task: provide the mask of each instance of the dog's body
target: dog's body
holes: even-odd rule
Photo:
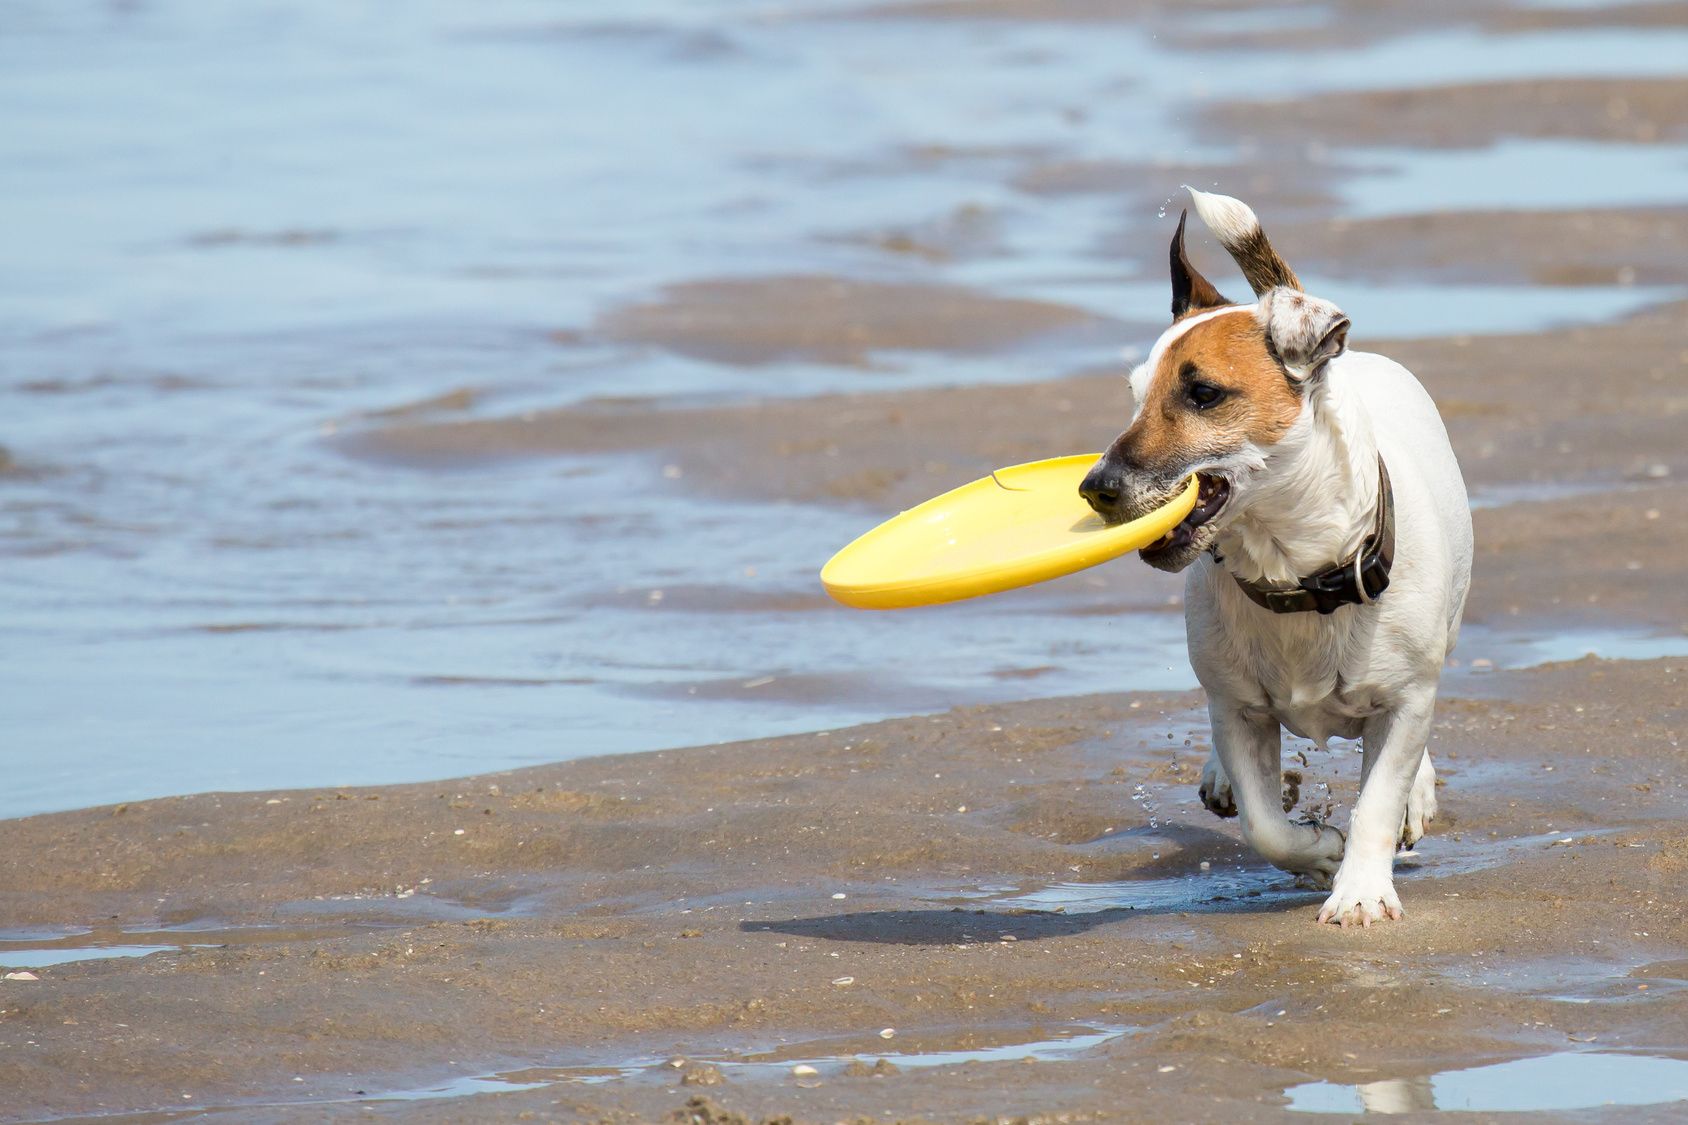
[[[1436,811],[1435,777],[1426,746],[1441,667],[1457,637],[1469,581],[1473,534],[1463,480],[1436,407],[1410,371],[1381,356],[1346,351],[1347,318],[1333,305],[1304,295],[1295,276],[1272,251],[1251,210],[1234,200],[1194,192],[1199,213],[1238,261],[1260,298],[1256,304],[1230,304],[1187,264],[1180,230],[1173,247],[1174,322],[1131,378],[1137,415],[1086,480],[1085,496],[1106,518],[1131,518],[1160,504],[1194,472],[1203,482],[1197,508],[1175,532],[1142,553],[1153,566],[1186,572],[1186,619],[1191,662],[1208,695],[1214,750],[1201,782],[1203,801],[1220,816],[1240,812],[1247,841],[1272,863],[1332,887],[1319,921],[1362,922],[1402,915],[1391,877],[1396,842],[1415,843]],[[1363,739],[1362,789],[1346,836],[1330,826],[1289,821],[1282,813],[1280,726],[1321,744],[1331,736]],[[1370,596],[1364,579],[1353,582],[1356,603],[1313,612],[1272,612],[1244,589],[1293,590],[1304,576],[1360,562],[1379,535],[1384,504],[1392,506],[1393,563],[1385,561],[1386,590]]]

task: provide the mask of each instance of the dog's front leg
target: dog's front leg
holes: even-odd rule
[[[1364,757],[1361,790],[1349,827],[1346,854],[1337,872],[1333,890],[1318,914],[1318,921],[1368,925],[1383,918],[1400,919],[1404,913],[1392,882],[1393,860],[1412,788],[1424,760],[1435,696],[1435,687],[1411,690],[1395,709],[1374,716],[1366,721],[1363,732]]]
[[[1231,788],[1247,843],[1265,859],[1285,870],[1310,877],[1321,886],[1329,886],[1343,854],[1343,835],[1332,826],[1292,822],[1284,815],[1282,789],[1281,728],[1274,719],[1249,717],[1234,702],[1210,696],[1209,707],[1215,751]]]

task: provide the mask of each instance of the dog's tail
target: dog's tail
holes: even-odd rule
[[[1228,196],[1203,192],[1186,186],[1199,216],[1236,261],[1257,297],[1276,287],[1287,287],[1300,290],[1302,286],[1294,271],[1283,261],[1270,244],[1254,211],[1247,204]]]

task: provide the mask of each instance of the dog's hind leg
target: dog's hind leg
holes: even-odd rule
[[[1384,918],[1399,919],[1404,912],[1391,880],[1395,850],[1408,809],[1409,796],[1425,765],[1425,754],[1435,697],[1435,687],[1413,688],[1394,710],[1367,718],[1363,734],[1362,786],[1349,829],[1346,854],[1336,875],[1331,895],[1319,910],[1318,921],[1368,925]]]
[[[1203,769],[1198,794],[1205,807],[1220,818],[1234,818],[1239,814],[1230,780],[1216,750],[1211,752]]]
[[[1403,822],[1399,842],[1401,849],[1410,850],[1425,835],[1429,824],[1434,820],[1438,811],[1436,792],[1436,775],[1429,752],[1426,748],[1408,796],[1406,816]]]
[[[1210,697],[1209,707],[1216,756],[1229,783],[1241,819],[1245,839],[1256,852],[1279,868],[1306,876],[1322,886],[1329,886],[1344,853],[1344,839],[1341,832],[1328,825],[1290,821],[1283,812],[1281,732],[1278,722],[1269,718],[1251,718],[1229,701]]]

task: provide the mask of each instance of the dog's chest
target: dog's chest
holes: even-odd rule
[[[1333,737],[1356,739],[1362,736],[1365,719],[1374,709],[1368,704],[1361,704],[1345,699],[1343,693],[1334,693],[1318,704],[1302,705],[1270,699],[1258,717],[1269,718],[1295,734],[1323,747]],[[1254,710],[1245,708],[1245,715]]]
[[[1364,660],[1355,661],[1347,631],[1332,627],[1332,621],[1310,617],[1274,620],[1275,629],[1251,630],[1240,639],[1245,658],[1243,671],[1254,687],[1252,705],[1246,709],[1271,718],[1294,733],[1322,745],[1330,737],[1358,738],[1366,718],[1380,710],[1379,693],[1364,674]]]

